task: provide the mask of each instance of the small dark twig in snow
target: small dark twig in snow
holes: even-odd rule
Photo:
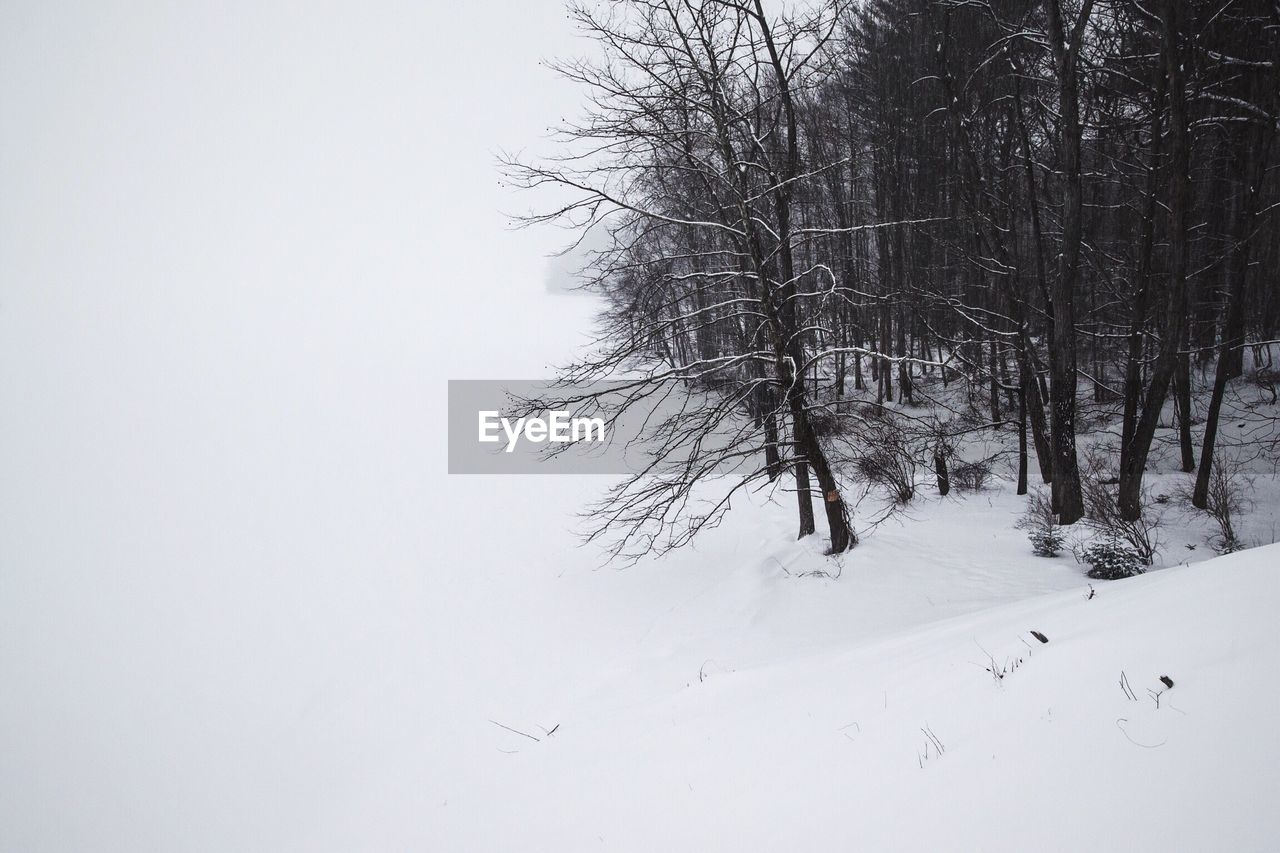
[[[927,723],[925,726],[921,728],[922,733],[934,744],[937,754],[940,755],[945,752],[945,748],[941,741],[932,731]],[[927,744],[926,746],[926,754],[927,752]]]
[[[505,725],[494,720],[490,719],[489,722],[503,729],[530,739],[536,742],[540,742],[540,738]]]
[[[941,741],[932,731],[927,724],[919,730],[925,735],[926,739],[923,753],[917,753],[918,766],[923,769],[925,763],[929,758],[929,748],[931,743],[933,745],[936,757],[940,757],[945,752],[945,748]]]
[[[1158,748],[1166,744],[1167,740],[1161,742],[1156,744],[1147,744],[1141,743],[1133,739],[1127,732],[1121,724],[1129,722],[1127,718],[1117,718],[1116,725],[1128,740],[1135,745],[1143,748],[1150,749]]]

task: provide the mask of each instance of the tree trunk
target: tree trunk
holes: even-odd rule
[[[1174,395],[1179,427],[1179,439],[1181,455],[1181,471],[1186,472],[1195,471],[1196,461],[1191,428],[1192,424],[1190,355],[1184,351],[1179,353],[1177,366],[1174,379]]]
[[[1061,0],[1048,0],[1051,36],[1058,67],[1061,138],[1064,179],[1064,195],[1062,215],[1062,242],[1058,274],[1052,289],[1053,320],[1050,359],[1050,409],[1053,451],[1053,497],[1060,524],[1069,525],[1083,517],[1084,509],[1076,446],[1077,348],[1076,344],[1074,299],[1080,278],[1083,218],[1081,163],[1082,130],[1080,122],[1077,62],[1080,43],[1093,3],[1085,0],[1078,22],[1068,34],[1061,18]]]
[[[1028,461],[1026,385],[1018,389],[1018,408],[1019,412],[1018,431],[1018,466],[1017,495],[1025,495],[1028,491]]]
[[[1170,266],[1166,313],[1158,355],[1152,367],[1150,382],[1137,423],[1119,471],[1118,511],[1122,519],[1135,522],[1141,516],[1141,489],[1150,448],[1177,364],[1178,353],[1186,326],[1186,276],[1188,261],[1187,216],[1191,195],[1190,166],[1190,148],[1183,67],[1184,57],[1182,30],[1181,0],[1166,0],[1163,12],[1165,64],[1168,82],[1170,162],[1169,243]]]
[[[1263,122],[1253,121],[1244,132],[1243,156],[1246,166],[1229,268],[1230,274],[1226,311],[1210,402],[1206,417],[1204,437],[1192,502],[1198,508],[1207,509],[1209,487],[1221,410],[1227,382],[1239,373],[1242,366],[1233,355],[1244,347],[1244,311],[1251,242],[1257,217],[1269,153],[1276,137],[1277,129],[1274,121]],[[1275,58],[1270,75],[1253,81],[1254,102],[1268,105],[1273,117],[1280,107],[1280,58]]]

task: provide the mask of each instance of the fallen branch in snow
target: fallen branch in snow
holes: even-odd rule
[[[1148,689],[1148,693],[1152,696],[1154,702],[1157,709],[1160,709],[1160,697],[1166,692],[1174,686],[1173,680],[1166,675],[1162,675],[1159,679],[1161,683],[1165,685],[1165,689],[1161,690],[1156,690]]]
[[[945,751],[945,746],[927,724],[919,729],[926,737],[924,752],[917,755],[919,767],[923,770],[924,762],[929,759],[929,747],[931,743],[934,747],[936,757],[940,757]]]
[[[1119,683],[1126,696],[1132,701],[1137,701],[1137,697],[1132,690],[1128,682],[1126,673],[1122,669],[1122,671]]]
[[[945,747],[937,736],[932,731],[927,723],[921,730],[931,742],[932,741],[938,753],[941,754],[945,752]]]
[[[540,738],[505,725],[494,720],[490,719],[489,722],[503,729],[530,739],[536,742],[540,742]]]
[[[1127,732],[1121,724],[1129,722],[1127,718],[1117,718],[1116,725],[1128,740],[1135,745],[1147,749],[1159,748],[1167,743],[1167,739],[1156,744],[1147,744],[1141,743],[1133,739]]]

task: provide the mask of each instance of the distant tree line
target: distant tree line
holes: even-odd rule
[[[559,62],[559,71],[586,87],[586,116],[561,128],[558,153],[536,162],[507,160],[506,171],[521,186],[556,186],[558,205],[533,218],[612,235],[585,274],[610,304],[602,344],[565,374],[574,379],[627,376],[633,383],[619,410],[677,385],[714,393],[717,404],[686,408],[663,423],[653,466],[615,489],[596,516],[627,553],[677,545],[716,520],[738,489],[788,476],[794,483],[800,536],[815,532],[817,500],[835,553],[856,544],[839,447],[860,442],[863,461],[890,446],[903,428],[944,480],[946,449],[980,412],[979,427],[1018,433],[1019,492],[1033,476],[1048,484],[1058,522],[1071,525],[1085,513],[1076,430],[1082,406],[1109,406],[1121,418],[1115,489],[1118,514],[1133,521],[1142,514],[1143,478],[1162,415],[1177,422],[1181,467],[1197,474],[1193,502],[1205,506],[1227,384],[1244,372],[1246,348],[1274,340],[1280,319],[1277,131],[1280,120],[1280,0],[876,0],[785,6],[760,0],[627,0],[572,5],[569,13],[598,49],[591,59]],[[733,471],[711,509],[694,513],[687,504],[697,483]],[[1208,401],[1199,430],[1192,429],[1193,370],[1206,378]],[[970,418],[940,420],[961,401]],[[699,442],[718,429],[733,440]],[[568,402],[606,406],[585,394]]]

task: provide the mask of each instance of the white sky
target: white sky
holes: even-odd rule
[[[543,295],[547,253],[562,241],[559,233],[510,233],[500,209],[529,204],[499,189],[494,152],[531,145],[578,100],[572,89],[538,66],[538,59],[578,48],[558,2],[9,2],[0,4],[0,696],[0,850],[355,849],[353,838],[386,850],[430,832],[421,804],[454,783],[439,768],[461,766],[466,737],[489,737],[483,697],[510,694],[516,618],[493,618],[494,597],[508,596],[514,615],[529,611],[504,562],[514,555],[546,572],[582,491],[521,477],[503,484],[445,477],[445,380],[537,376],[567,352],[590,312],[585,300]],[[404,820],[385,820],[390,799]]]
[[[505,291],[541,287],[545,254],[559,239],[555,234],[510,233],[500,212],[529,205],[499,189],[493,153],[528,146],[575,103],[573,89],[537,65],[540,58],[579,50],[559,2],[405,2],[75,3],[6,1],[0,8],[0,248],[5,298],[77,301],[149,299],[158,292],[231,308],[265,286],[299,302],[341,296],[355,283],[368,288],[413,287],[448,305],[467,306]]]

